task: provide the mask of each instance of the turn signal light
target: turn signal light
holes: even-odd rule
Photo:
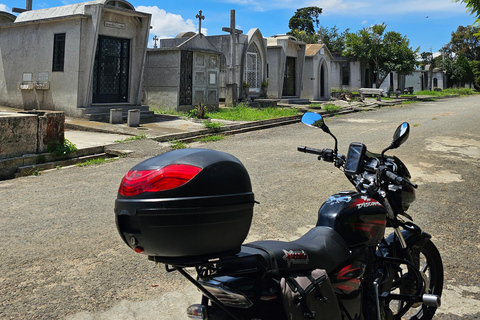
[[[142,193],[163,191],[173,189],[181,186],[185,184],[198,174],[202,169],[195,166],[180,164],[173,164],[159,169],[149,170],[137,170],[129,171],[123,178],[119,188],[118,193],[124,196],[134,196]]]

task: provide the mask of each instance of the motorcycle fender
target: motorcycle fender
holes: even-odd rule
[[[431,235],[427,233],[422,231],[419,227],[412,223],[409,223],[406,227],[408,228],[401,231],[404,238],[408,248],[410,249],[413,257],[415,261],[413,261],[417,266],[419,263],[419,255],[423,246],[431,239]],[[391,233],[380,245],[377,254],[384,256],[393,256],[393,252],[397,252],[402,250],[401,246],[399,241],[393,241],[396,237],[394,233]]]

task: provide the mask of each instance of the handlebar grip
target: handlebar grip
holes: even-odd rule
[[[297,149],[300,152],[315,154],[321,156],[322,156],[324,152],[323,151],[318,149],[312,148],[305,146],[298,146]]]
[[[388,170],[384,170],[384,174],[386,178],[387,178],[391,181],[399,185],[403,185],[407,184],[413,187],[413,188],[417,188],[419,186],[415,184],[406,179],[403,178]]]

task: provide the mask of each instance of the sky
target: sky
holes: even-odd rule
[[[335,26],[342,32],[348,28],[352,33],[376,24],[386,23],[387,27],[386,31],[396,31],[407,37],[413,50],[420,46],[420,52],[437,52],[450,41],[451,35],[460,25],[466,26],[474,23],[475,17],[468,14],[463,3],[455,3],[450,0],[371,0],[367,1],[357,0],[230,0],[171,0],[167,1],[139,0],[128,1],[139,11],[151,13],[152,17],[149,47],[153,47],[153,36],[160,38],[171,38],[184,31],[198,31],[199,20],[195,18],[200,9],[205,18],[202,22],[202,33],[208,35],[217,35],[226,34],[221,27],[230,27],[230,10],[236,10],[236,28],[246,33],[252,28],[259,28],[264,37],[283,34],[289,31],[288,22],[298,8],[316,6],[324,9],[319,19],[322,27],[331,28]],[[33,10],[41,9],[84,2],[77,0],[33,0]],[[12,7],[25,7],[26,0],[0,0],[0,11],[12,12]]]

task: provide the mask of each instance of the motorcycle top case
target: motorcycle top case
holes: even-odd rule
[[[209,259],[239,252],[241,245],[248,233],[253,215],[254,197],[248,172],[240,161],[230,154],[206,149],[183,149],[166,153],[149,159],[140,163],[131,169],[122,180],[115,204],[116,226],[123,240],[134,250],[154,257],[154,261],[185,263],[201,258]]]

